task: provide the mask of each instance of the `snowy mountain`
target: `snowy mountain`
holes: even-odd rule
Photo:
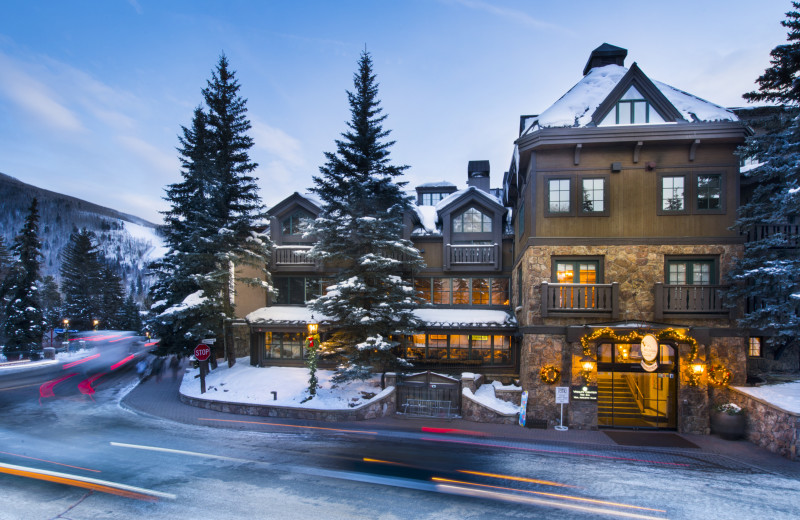
[[[0,172],[0,233],[9,246],[22,226],[32,200],[35,196],[39,201],[40,223],[40,239],[42,243],[42,276],[51,275],[60,283],[60,256],[72,233],[85,227],[96,234],[100,249],[111,266],[122,278],[127,292],[132,292],[139,301],[144,297],[151,282],[144,272],[148,263],[164,254],[165,248],[156,225],[141,218],[98,205],[76,198],[29,185]]]

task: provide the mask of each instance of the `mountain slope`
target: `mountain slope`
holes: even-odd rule
[[[97,235],[100,248],[110,265],[122,278],[127,291],[132,292],[139,301],[143,298],[150,284],[145,272],[146,264],[164,254],[164,246],[156,225],[136,216],[124,213],[79,199],[27,184],[0,172],[0,232],[9,246],[22,226],[33,197],[39,200],[40,224],[40,239],[42,243],[42,276],[53,275],[60,282],[60,254],[69,240],[70,234],[84,227],[92,231]]]

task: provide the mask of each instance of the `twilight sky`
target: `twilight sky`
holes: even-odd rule
[[[396,143],[392,150],[393,163],[412,166],[405,174],[410,186],[443,179],[464,187],[468,160],[490,160],[493,187],[499,186],[509,164],[521,114],[538,114],[547,108],[580,79],[590,51],[605,42],[628,49],[627,67],[635,61],[648,76],[723,106],[744,106],[741,94],[755,88],[754,81],[769,65],[769,50],[786,41],[786,30],[779,24],[791,6],[790,0],[563,1],[481,0],[330,1],[4,0],[0,28],[0,171],[33,185],[75,196],[160,223],[165,185],[179,181],[177,134],[189,121],[221,52],[225,51],[247,98],[255,146],[251,151],[265,204],[270,207],[293,192],[306,190],[349,118],[345,89],[351,89],[358,56],[365,46],[373,55],[387,127]]]

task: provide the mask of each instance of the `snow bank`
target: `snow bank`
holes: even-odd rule
[[[737,390],[743,393],[772,404],[788,412],[800,414],[800,380],[794,382],[771,385],[767,385],[756,387],[733,387]]]
[[[247,315],[245,319],[250,323],[283,322],[296,322],[309,323],[312,319],[312,315],[313,311],[309,308],[304,306],[277,306],[265,307],[256,310]],[[321,315],[318,312],[313,319],[318,322],[331,320],[327,316]]]
[[[206,376],[206,394],[200,394],[200,380],[194,377],[199,373],[199,369],[188,369],[184,375],[180,391],[184,395],[195,398],[216,400],[234,403],[331,410],[349,410],[381,398],[391,391],[391,387],[381,391],[378,377],[365,381],[356,381],[333,388],[331,379],[335,372],[328,370],[318,370],[316,373],[319,383],[316,396],[311,401],[301,402],[308,397],[309,370],[305,368],[293,367],[270,367],[262,368],[249,366],[249,358],[239,358],[231,369],[224,363]],[[366,399],[362,392],[375,395]],[[276,391],[276,399],[271,393]]]
[[[425,308],[423,309],[416,309],[413,311],[416,316],[423,321],[429,324],[452,324],[482,326],[512,326],[516,324],[515,318],[506,312],[499,310],[467,309],[451,309]]]
[[[482,385],[474,394],[468,387],[462,390],[463,395],[496,412],[505,415],[518,413],[519,407],[511,403],[498,399],[495,395],[493,385]]]

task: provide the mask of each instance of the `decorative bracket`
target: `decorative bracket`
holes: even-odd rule
[[[689,161],[694,161],[695,159],[696,150],[700,143],[700,139],[695,139],[693,143],[691,144],[689,154]]]
[[[633,157],[633,163],[638,163],[639,159],[640,151],[643,145],[643,141],[638,141],[634,148]]]
[[[582,146],[582,144],[576,144],[575,150],[574,153],[574,165],[577,165],[576,166],[580,164],[580,158]]]

